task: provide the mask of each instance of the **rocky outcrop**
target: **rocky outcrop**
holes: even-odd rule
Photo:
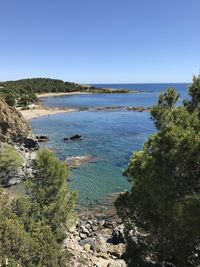
[[[18,142],[24,142],[24,141],[27,137],[32,138],[32,135],[31,130],[28,124],[22,116],[20,112],[18,111],[13,107],[8,106],[8,105],[1,97],[0,100],[0,141],[5,142],[9,141]]]
[[[72,140],[70,141],[77,140],[82,140],[82,136],[78,134],[74,135],[70,137],[67,137],[63,138],[63,141],[67,141]]]
[[[69,139],[72,140],[81,140],[82,138],[82,136],[78,134],[75,135],[70,137]]]
[[[72,256],[70,266],[80,266],[84,267],[88,266],[111,267],[125,267],[126,265],[125,261],[123,260],[123,256],[125,252],[124,233],[124,227],[120,220],[116,218],[106,218],[102,213],[100,216],[96,216],[83,214],[79,219],[75,227],[69,230],[67,234],[67,238],[64,240],[63,247],[69,251]]]
[[[13,146],[19,154],[19,155],[23,160],[23,162],[21,166],[17,169],[12,171],[4,170],[0,169],[1,185],[4,187],[9,187],[15,185],[19,183],[23,180],[26,180],[27,178],[31,178],[33,174],[33,163],[36,156],[36,152],[26,148],[25,147],[24,145],[20,145],[12,143]],[[1,142],[0,145],[1,147]]]
[[[126,111],[142,112],[146,111],[150,112],[151,111],[151,107],[135,106],[129,106],[131,107],[125,106],[103,106],[99,107],[82,107],[78,110],[81,111],[121,111],[119,110]]]
[[[39,149],[38,141],[34,139],[29,125],[25,120],[19,111],[14,108],[9,106],[1,97],[0,99],[0,150],[1,148],[1,143],[8,143],[16,149],[23,160],[22,164],[17,170],[13,171],[3,170],[1,168],[0,173],[1,181],[2,185],[8,187],[16,184],[22,182],[20,181],[27,178],[32,175],[32,168],[33,160],[35,157],[35,153],[33,150]]]

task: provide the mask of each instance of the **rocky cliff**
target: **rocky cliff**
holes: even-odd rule
[[[10,107],[1,97],[0,100],[0,150],[4,142],[9,143],[16,149],[23,160],[23,162],[19,168],[11,171],[7,170],[0,169],[1,184],[5,186],[10,186],[20,182],[21,180],[25,179],[30,176],[31,176],[32,172],[32,162],[35,157],[35,153],[34,150],[39,148],[38,142],[34,139],[30,127],[23,117],[20,112],[15,109],[14,107]]]
[[[32,138],[32,134],[30,128],[28,124],[22,116],[20,112],[18,111],[13,107],[8,106],[6,102],[1,98],[0,99],[0,141],[5,142],[10,141],[17,142],[21,142],[23,143],[26,138]]]

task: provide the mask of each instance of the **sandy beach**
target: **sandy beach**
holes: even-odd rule
[[[46,97],[61,96],[70,95],[85,94],[93,94],[90,92],[62,92],[60,93],[45,93],[37,94],[37,97],[40,98]]]
[[[51,115],[54,114],[72,112],[76,111],[75,109],[69,108],[50,108],[40,105],[35,105],[34,108],[27,110],[19,110],[23,116],[26,120],[30,120],[38,117]]]
[[[38,117],[51,115],[54,114],[72,112],[77,111],[76,109],[68,108],[55,108],[47,107],[41,104],[34,104],[34,107],[29,109],[25,110],[18,109],[26,120],[30,120]],[[88,92],[65,92],[67,93],[61,92],[63,93],[47,93],[37,94],[37,97],[40,98],[48,97],[69,95],[84,94],[92,94]]]

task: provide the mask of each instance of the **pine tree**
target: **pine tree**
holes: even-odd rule
[[[160,259],[170,261],[176,265],[181,267],[196,266],[200,263],[200,256],[199,252],[200,244],[200,147],[200,121],[199,117],[200,93],[200,77],[194,77],[194,83],[189,87],[189,92],[192,98],[190,102],[183,106],[176,106],[178,95],[175,90],[171,89],[160,95],[158,102],[153,108],[151,114],[157,128],[158,132],[150,137],[148,141],[143,145],[143,150],[133,153],[126,173],[129,177],[132,183],[132,190],[128,197],[129,208],[136,214],[141,222],[146,225],[148,229],[152,231],[158,242],[157,247],[153,247],[153,251],[159,255]]]

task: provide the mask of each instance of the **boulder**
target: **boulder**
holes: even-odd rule
[[[91,266],[103,267],[107,267],[109,263],[109,260],[99,257],[94,256],[90,256],[92,257],[90,258],[92,263],[94,264]]]
[[[38,136],[36,136],[37,141],[40,142],[46,142],[50,139],[46,136],[42,135]]]
[[[31,138],[25,138],[23,141],[25,148],[27,148],[31,150],[35,150],[39,149],[39,146],[38,141]]]
[[[91,248],[91,245],[92,247],[95,241],[95,238],[86,238],[88,239],[80,240],[79,243],[81,246],[86,246],[84,245],[89,244]]]
[[[22,179],[18,177],[14,177],[10,179],[5,183],[4,184],[3,183],[4,187],[9,187],[17,184],[21,182]]]
[[[81,226],[80,228],[80,232],[87,235],[90,233],[88,229],[84,226]]]
[[[91,247],[89,244],[85,244],[84,249],[85,251],[89,252]]]
[[[112,233],[112,237],[107,241],[115,245],[122,243],[125,243],[124,233],[123,229],[115,228]]]
[[[125,244],[121,244],[123,243],[120,244],[111,246],[110,251],[109,249],[110,254],[118,258],[120,258],[124,255],[125,251]]]
[[[107,218],[109,219],[106,219],[103,225],[103,227],[107,228],[111,228],[111,229],[115,227],[116,225],[116,224],[113,220],[112,218]]]
[[[78,134],[75,135],[70,137],[69,139],[72,140],[81,140],[82,138],[82,136]]]
[[[83,251],[83,249],[78,243],[76,240],[65,239],[63,243],[63,247],[66,249],[69,249],[74,251],[81,252]]]
[[[99,234],[94,240],[93,244],[92,245],[92,249],[95,251],[99,253],[100,252],[106,252],[110,249],[108,249],[109,245],[101,234]]]
[[[80,232],[79,236],[80,236],[81,239],[83,239],[87,238],[87,234]]]
[[[124,260],[111,260],[108,265],[107,267],[126,267],[127,266]]]

